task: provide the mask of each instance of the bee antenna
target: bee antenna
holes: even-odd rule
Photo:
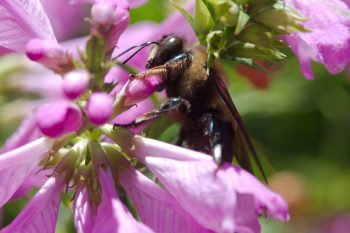
[[[123,62],[121,63],[123,64],[127,63],[130,60],[140,51],[144,48],[148,46],[154,44],[158,44],[159,46],[159,42],[153,41],[148,41],[150,42],[146,42],[140,45],[134,46],[131,47],[122,52],[112,59],[113,60],[114,60],[127,53],[132,50],[136,48],[140,48],[138,49],[129,57]]]

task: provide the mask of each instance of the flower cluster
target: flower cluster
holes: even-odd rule
[[[0,41],[1,52],[24,51],[29,59],[43,65],[46,69],[39,68],[40,77],[30,88],[28,83],[35,79],[27,76],[22,86],[34,90],[42,90],[44,98],[34,106],[35,114],[29,114],[16,133],[10,137],[1,150],[0,161],[0,208],[12,199],[22,196],[31,188],[41,186],[40,190],[13,221],[0,232],[54,232],[62,193],[72,198],[73,217],[77,232],[167,232],[214,232],[231,233],[260,232],[259,216],[265,216],[284,221],[289,219],[287,204],[279,195],[271,191],[251,174],[232,164],[225,163],[218,167],[211,156],[144,137],[119,128],[113,129],[112,123],[129,122],[153,107],[149,100],[143,101],[156,90],[162,81],[159,77],[150,77],[143,80],[128,80],[128,67],[115,59],[117,53],[114,47],[127,48],[146,41],[157,40],[161,35],[169,33],[179,24],[184,25],[176,33],[185,37],[188,43],[196,41],[195,33],[202,42],[206,42],[209,49],[218,48],[209,53],[219,57],[221,52],[239,57],[222,47],[231,38],[224,36],[234,28],[245,27],[238,33],[241,38],[251,39],[251,32],[262,31],[254,25],[258,22],[265,28],[270,27],[268,37],[273,42],[278,30],[285,34],[290,31],[280,25],[271,25],[269,14],[282,14],[285,18],[292,17],[285,26],[303,27],[295,23],[296,16],[275,6],[276,1],[266,1],[269,11],[255,1],[249,6],[247,1],[222,1],[223,6],[216,1],[207,1],[212,7],[210,13],[217,18],[207,21],[208,11],[203,1],[196,1],[196,6],[191,2],[186,8],[195,11],[196,24],[190,26],[179,12],[158,25],[141,23],[128,28],[130,8],[141,5],[146,1],[108,0],[74,0],[75,3],[92,3],[90,20],[91,28],[88,38],[79,39],[77,50],[76,42],[58,43],[46,14],[38,0],[5,0],[0,2],[0,9],[4,16],[0,21],[1,28]],[[142,70],[147,55],[142,51],[127,64]],[[284,37],[295,48],[300,45],[291,38],[304,38],[304,33]],[[247,12],[254,14],[253,8],[261,13],[242,21]],[[330,71],[338,72],[348,62],[345,58],[338,68]],[[54,88],[44,82],[53,75]],[[136,220],[129,210],[136,210],[141,222]],[[327,64],[326,59],[321,60],[318,56],[310,58]],[[251,47],[241,46],[244,52],[250,52]],[[129,201],[125,202],[122,193],[126,193]],[[259,49],[255,55],[266,51]],[[278,54],[272,48],[270,54]],[[313,24],[304,26],[313,29]],[[296,54],[302,56],[298,48]],[[176,5],[183,13],[183,8]],[[12,33],[1,33],[7,30]],[[222,25],[225,29],[220,31]]]

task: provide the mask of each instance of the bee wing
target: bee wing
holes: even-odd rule
[[[215,77],[214,84],[215,82],[215,88],[218,93],[228,109],[232,115],[235,122],[239,130],[239,134],[234,140],[234,144],[235,148],[234,149],[237,159],[241,166],[251,172],[252,172],[252,168],[251,163],[249,159],[249,154],[251,154],[260,172],[266,181],[266,175],[264,171],[255,149],[252,142],[247,129],[244,124],[237,109],[232,100],[224,82],[218,77]]]

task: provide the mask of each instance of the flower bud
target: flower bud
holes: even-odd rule
[[[106,93],[101,92],[97,93],[93,93],[90,97],[87,104],[87,114],[91,122],[97,125],[101,125],[107,122],[112,114],[113,112],[113,98],[109,95]]]
[[[58,137],[64,134],[73,132],[79,130],[82,125],[82,115],[81,111],[79,107],[73,103],[65,100],[60,100],[58,101],[49,103],[39,108],[36,113],[35,118],[36,123],[38,127],[44,135],[51,137]]]
[[[69,70],[73,67],[68,56],[66,54],[63,48],[55,42],[39,39],[33,39],[28,42],[26,49],[26,53],[29,59],[40,63],[49,69],[59,73]]]
[[[126,96],[125,105],[130,106],[143,100],[151,95],[160,86],[162,82],[162,78],[158,76],[153,76],[145,78],[142,80],[138,79],[130,80],[126,85],[125,94]]]
[[[126,0],[117,0],[119,1],[111,0],[107,0],[103,1],[99,1],[94,4],[91,11],[93,28],[93,31],[96,31],[100,34],[105,37],[106,43],[106,50],[109,54],[114,48],[117,43],[122,32],[125,30],[129,23],[129,2]]]
[[[238,6],[232,1],[230,0],[223,0],[219,1],[215,0],[209,0],[210,5],[212,6],[215,13],[215,15],[223,25],[231,27],[236,25],[238,20],[239,10]]]
[[[93,5],[91,9],[91,13],[92,21],[93,26],[97,28],[101,27],[106,31],[108,31],[112,25],[113,25],[116,18],[116,14],[115,3],[114,5],[112,1],[108,1],[104,2],[98,2]]]
[[[66,97],[70,99],[75,99],[85,92],[89,84],[89,75],[88,71],[84,70],[73,70],[64,75],[63,80],[63,91]]]

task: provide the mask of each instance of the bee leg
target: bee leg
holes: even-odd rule
[[[168,99],[165,103],[161,105],[159,109],[146,113],[143,115],[137,118],[133,121],[131,123],[125,124],[114,124],[113,128],[118,127],[129,128],[139,126],[146,123],[158,118],[162,115],[167,113],[173,110],[178,111],[181,109],[179,108],[185,108],[185,109],[188,113],[190,110],[191,105],[190,104],[187,100],[182,98],[176,97],[177,98],[172,98]]]
[[[211,149],[211,153],[213,156],[216,163],[220,165],[226,162],[232,163],[233,155],[233,144],[232,140],[234,136],[234,130],[229,122],[218,119],[214,114],[206,114],[206,124],[204,130],[209,140],[209,144]]]

